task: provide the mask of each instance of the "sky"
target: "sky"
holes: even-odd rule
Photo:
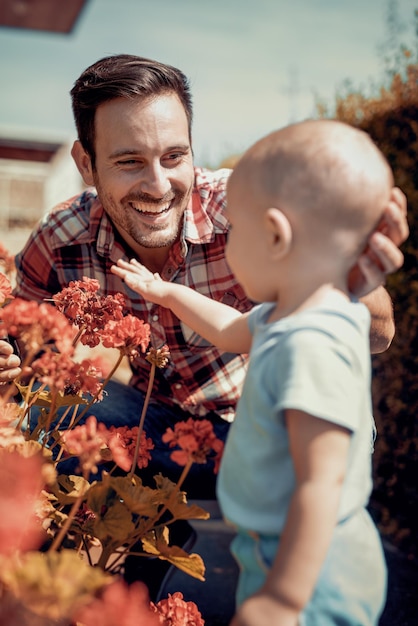
[[[315,116],[317,99],[331,104],[346,81],[364,89],[383,76],[383,49],[388,40],[387,0],[88,0],[71,35],[0,27],[0,135],[40,139],[75,139],[69,92],[75,80],[87,66],[104,56],[119,53],[130,53],[151,58],[179,67],[189,78],[194,102],[193,145],[196,164],[215,167],[226,157],[240,153],[262,136],[291,122]],[[414,41],[414,11],[418,6],[418,0],[396,0],[403,42]]]

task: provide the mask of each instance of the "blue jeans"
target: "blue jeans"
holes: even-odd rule
[[[151,402],[148,407],[145,419],[144,428],[147,437],[152,439],[155,448],[151,451],[152,459],[146,468],[137,470],[144,484],[153,487],[155,486],[153,476],[160,473],[177,483],[183,468],[171,460],[170,456],[173,450],[166,444],[162,442],[162,437],[168,427],[173,428],[176,422],[186,420],[192,416],[176,407],[171,407],[163,403]],[[102,401],[93,405],[82,419],[81,423],[90,415],[94,415],[107,426],[125,426],[131,427],[138,426],[144,400],[144,395],[136,389],[115,381],[110,381],[106,386],[107,394]],[[205,464],[194,463],[181,489],[187,492],[188,499],[216,499],[216,476],[213,471],[214,463],[210,460]],[[205,417],[213,423],[215,435],[224,442],[229,429],[229,424],[214,413]],[[59,464],[59,472],[69,474],[74,472],[77,465],[77,459],[70,459]],[[31,421],[32,427],[36,419],[36,410],[31,409]]]

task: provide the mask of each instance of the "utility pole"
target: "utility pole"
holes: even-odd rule
[[[298,108],[300,91],[299,76],[298,68],[294,66],[290,66],[288,70],[288,81],[285,87],[281,88],[280,91],[285,94],[288,98],[289,102],[289,113],[288,120],[289,124],[298,121],[299,117],[299,112]]]

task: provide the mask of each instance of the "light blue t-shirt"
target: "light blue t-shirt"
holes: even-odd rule
[[[371,462],[374,434],[374,425],[371,406],[371,363],[369,337],[370,317],[368,309],[361,303],[347,301],[339,296],[333,296],[329,304],[313,308],[272,323],[267,321],[274,305],[264,303],[254,308],[249,317],[249,324],[253,337],[249,367],[234,422],[230,428],[218,478],[218,498],[225,518],[242,528],[265,534],[280,535],[286,520],[289,504],[296,484],[287,431],[283,417],[283,410],[290,408],[302,410],[314,416],[348,428],[352,433],[346,477],[344,482],[338,518],[343,519],[367,504],[372,487]]]

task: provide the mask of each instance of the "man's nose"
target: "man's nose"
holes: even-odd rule
[[[171,183],[166,169],[159,163],[154,163],[145,169],[143,173],[144,175],[141,184],[141,191],[151,196],[158,198],[162,198],[171,188]]]

